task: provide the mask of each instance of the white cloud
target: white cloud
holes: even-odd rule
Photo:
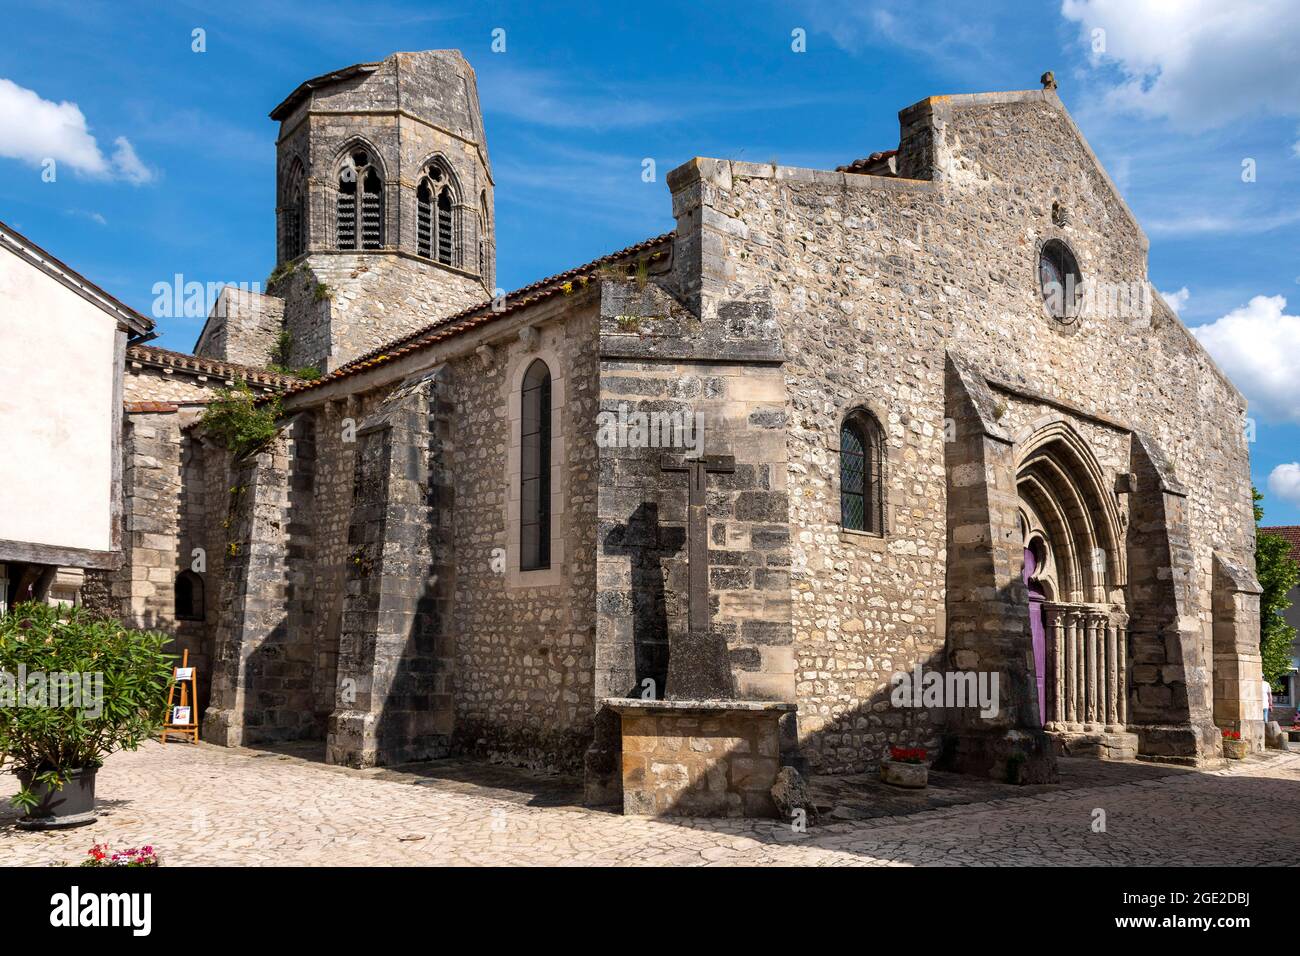
[[[153,177],[153,172],[141,162],[130,142],[124,136],[118,136],[114,142],[115,147],[112,157],[112,162],[115,169],[122,178],[134,184],[141,184],[150,181]]]
[[[1270,212],[1248,209],[1236,204],[1236,208],[1213,212],[1202,212],[1163,218],[1152,218],[1145,221],[1147,235],[1182,237],[1211,234],[1231,234],[1236,235],[1265,233],[1300,222],[1300,209],[1281,212]]]
[[[101,178],[121,178],[134,184],[149,182],[154,172],[142,163],[128,140],[120,135],[115,141],[115,149],[111,157],[106,157],[87,125],[85,116],[75,102],[65,101],[58,103],[44,99],[31,90],[0,77],[0,156],[19,160],[38,167],[50,158],[84,175]]]
[[[1294,43],[1286,38],[1300,35],[1300,5],[1292,0],[1176,0],[1063,0],[1061,11],[1065,18],[1080,24],[1081,40],[1091,52],[1095,30],[1104,30],[1104,52],[1092,52],[1093,65],[1113,65],[1121,79],[1108,95],[1109,104],[1149,116],[1166,117],[1187,128],[1207,128],[1254,114],[1300,115],[1300,71],[1295,68]]]
[[[1274,495],[1296,506],[1300,506],[1300,462],[1294,462],[1281,464],[1275,467],[1268,477],[1268,490]]]
[[[1287,302],[1284,296],[1254,296],[1246,306],[1240,307],[1211,323],[1193,328],[1193,332],[1224,371],[1249,399],[1252,414],[1268,419],[1300,422],[1300,386],[1294,357],[1300,354],[1300,316],[1285,314]]]
[[[1174,292],[1167,292],[1161,291],[1160,294],[1168,306],[1176,313],[1180,313],[1190,298],[1190,293],[1188,287],[1184,286]]]
[[[107,226],[107,220],[101,213],[92,210],[78,209],[68,209],[66,215],[88,219],[102,226]]]

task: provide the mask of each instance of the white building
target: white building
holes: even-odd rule
[[[0,423],[0,490],[0,610],[24,599],[73,599],[84,569],[116,568],[121,562],[122,500],[120,443],[124,357],[128,343],[152,338],[153,323],[9,227],[0,222]]]

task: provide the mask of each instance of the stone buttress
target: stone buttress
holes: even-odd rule
[[[455,578],[451,535],[450,407],[441,396],[447,375],[434,371],[402,383],[358,428],[344,608],[339,650],[336,709],[329,721],[327,761],[361,767],[440,757],[448,754],[453,726],[452,670],[454,657],[451,610]]]

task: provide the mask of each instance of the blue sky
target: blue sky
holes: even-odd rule
[[[1073,0],[1040,3],[788,2],[618,4],[375,2],[320,0],[194,3],[5,0],[7,38],[0,48],[0,217],[147,315],[154,285],[177,274],[203,282],[262,282],[274,264],[274,125],[266,114],[305,77],[400,50],[459,47],[476,68],[496,181],[499,283],[511,289],[673,227],[664,173],[695,155],[828,168],[897,143],[897,110],[930,94],[1035,88],[1044,69],[1056,71],[1061,96],[1150,235],[1150,275],[1250,399],[1258,431],[1252,453],[1254,481],[1266,493],[1267,523],[1300,524],[1300,62],[1300,5],[1288,0],[1187,1]],[[161,345],[189,351],[202,320],[161,321]],[[42,159],[56,156],[56,179],[44,182]],[[194,29],[205,30],[206,52],[192,51]],[[655,182],[641,179],[645,158],[656,160]],[[505,30],[505,53],[490,49],[497,28]],[[791,49],[796,29],[806,32],[806,52]]]

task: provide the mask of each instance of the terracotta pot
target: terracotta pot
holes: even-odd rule
[[[32,790],[39,802],[18,821],[18,826],[29,829],[45,829],[76,826],[92,822],[96,819],[94,811],[96,768],[68,771],[68,779],[61,789],[54,789],[41,782],[34,782],[34,775],[20,771],[16,774],[24,788]]]
[[[928,783],[928,765],[924,764],[903,763],[885,759],[880,764],[880,779],[890,785],[907,788],[917,789],[926,787]]]
[[[1248,741],[1228,738],[1223,738],[1223,745],[1224,755],[1230,759],[1240,760],[1245,758],[1249,752],[1249,745]]]

